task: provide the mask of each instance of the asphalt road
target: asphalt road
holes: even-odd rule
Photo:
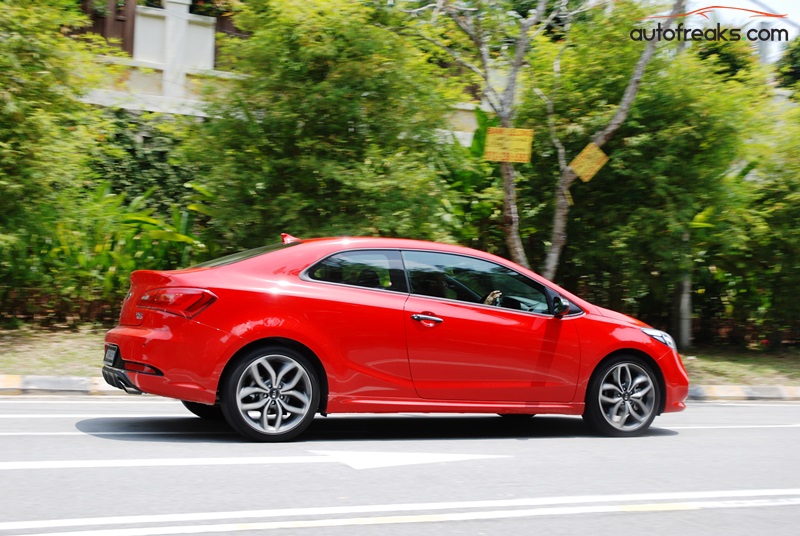
[[[179,403],[165,399],[126,397],[0,397],[0,534],[134,535],[263,533],[344,535],[495,534],[555,534],[796,535],[800,529],[800,403],[693,403],[685,412],[660,416],[647,436],[631,439],[610,439],[591,436],[579,418],[540,416],[522,422],[491,416],[355,416],[318,418],[301,441],[285,444],[247,444],[220,422],[205,422],[189,414]]]

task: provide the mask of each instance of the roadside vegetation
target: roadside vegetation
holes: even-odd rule
[[[552,245],[553,220],[560,198],[572,202],[555,281],[593,302],[627,313],[675,333],[683,299],[689,297],[695,342],[704,348],[726,346],[736,355],[792,366],[776,371],[796,382],[797,352],[786,349],[800,341],[800,149],[797,42],[774,69],[759,64],[749,43],[696,44],[681,50],[666,42],[654,52],[625,121],[603,147],[611,161],[588,183],[576,181],[566,193],[557,188],[565,166],[616,113],[644,45],[628,38],[631,27],[655,9],[648,3],[623,1],[579,12],[582,1],[545,2],[549,11],[525,50],[513,127],[534,129],[533,161],[515,166],[513,177],[482,157],[487,127],[498,125],[497,116],[476,109],[478,128],[471,148],[446,140],[447,117],[453,103],[479,103],[483,86],[477,74],[453,59],[474,56],[473,44],[457,31],[458,18],[413,7],[470,8],[470,18],[509,39],[486,43],[487,61],[500,72],[513,55],[523,20],[540,2],[409,2],[250,0],[238,6],[233,19],[246,37],[227,37],[221,65],[242,75],[209,92],[207,120],[95,108],[81,103],[80,96],[97,82],[95,54],[110,52],[91,39],[69,33],[87,23],[75,0],[43,0],[34,8],[19,0],[0,0],[0,303],[3,342],[0,367],[26,367],[23,347],[50,338],[33,330],[114,324],[133,269],[174,269],[238,250],[277,241],[281,231],[297,236],[354,235],[402,236],[459,243],[511,257],[507,237],[508,185],[515,186],[519,243],[534,270],[541,270]],[[700,353],[697,374],[719,374]]]

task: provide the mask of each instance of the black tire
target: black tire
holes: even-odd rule
[[[618,437],[626,437],[639,436],[647,430],[658,412],[661,398],[659,382],[650,365],[637,356],[622,355],[605,362],[595,371],[587,390],[583,418],[593,430],[605,436]]]
[[[220,398],[223,415],[232,428],[248,439],[261,442],[273,442],[288,441],[298,436],[309,426],[318,410],[320,399],[320,385],[315,369],[307,357],[286,347],[272,346],[253,350],[243,355],[221,382]]]
[[[209,405],[186,401],[181,401],[182,403],[190,412],[199,417],[206,420],[223,420],[224,418],[221,408],[219,404],[213,405]]]

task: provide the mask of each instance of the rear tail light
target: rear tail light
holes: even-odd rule
[[[146,292],[138,300],[137,307],[162,311],[188,318],[192,318],[216,301],[217,296],[207,290],[190,288],[161,288]]]

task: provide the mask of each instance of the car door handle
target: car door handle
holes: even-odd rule
[[[413,320],[425,323],[433,323],[438,324],[443,322],[443,319],[436,316],[425,314],[412,314],[411,317]]]

